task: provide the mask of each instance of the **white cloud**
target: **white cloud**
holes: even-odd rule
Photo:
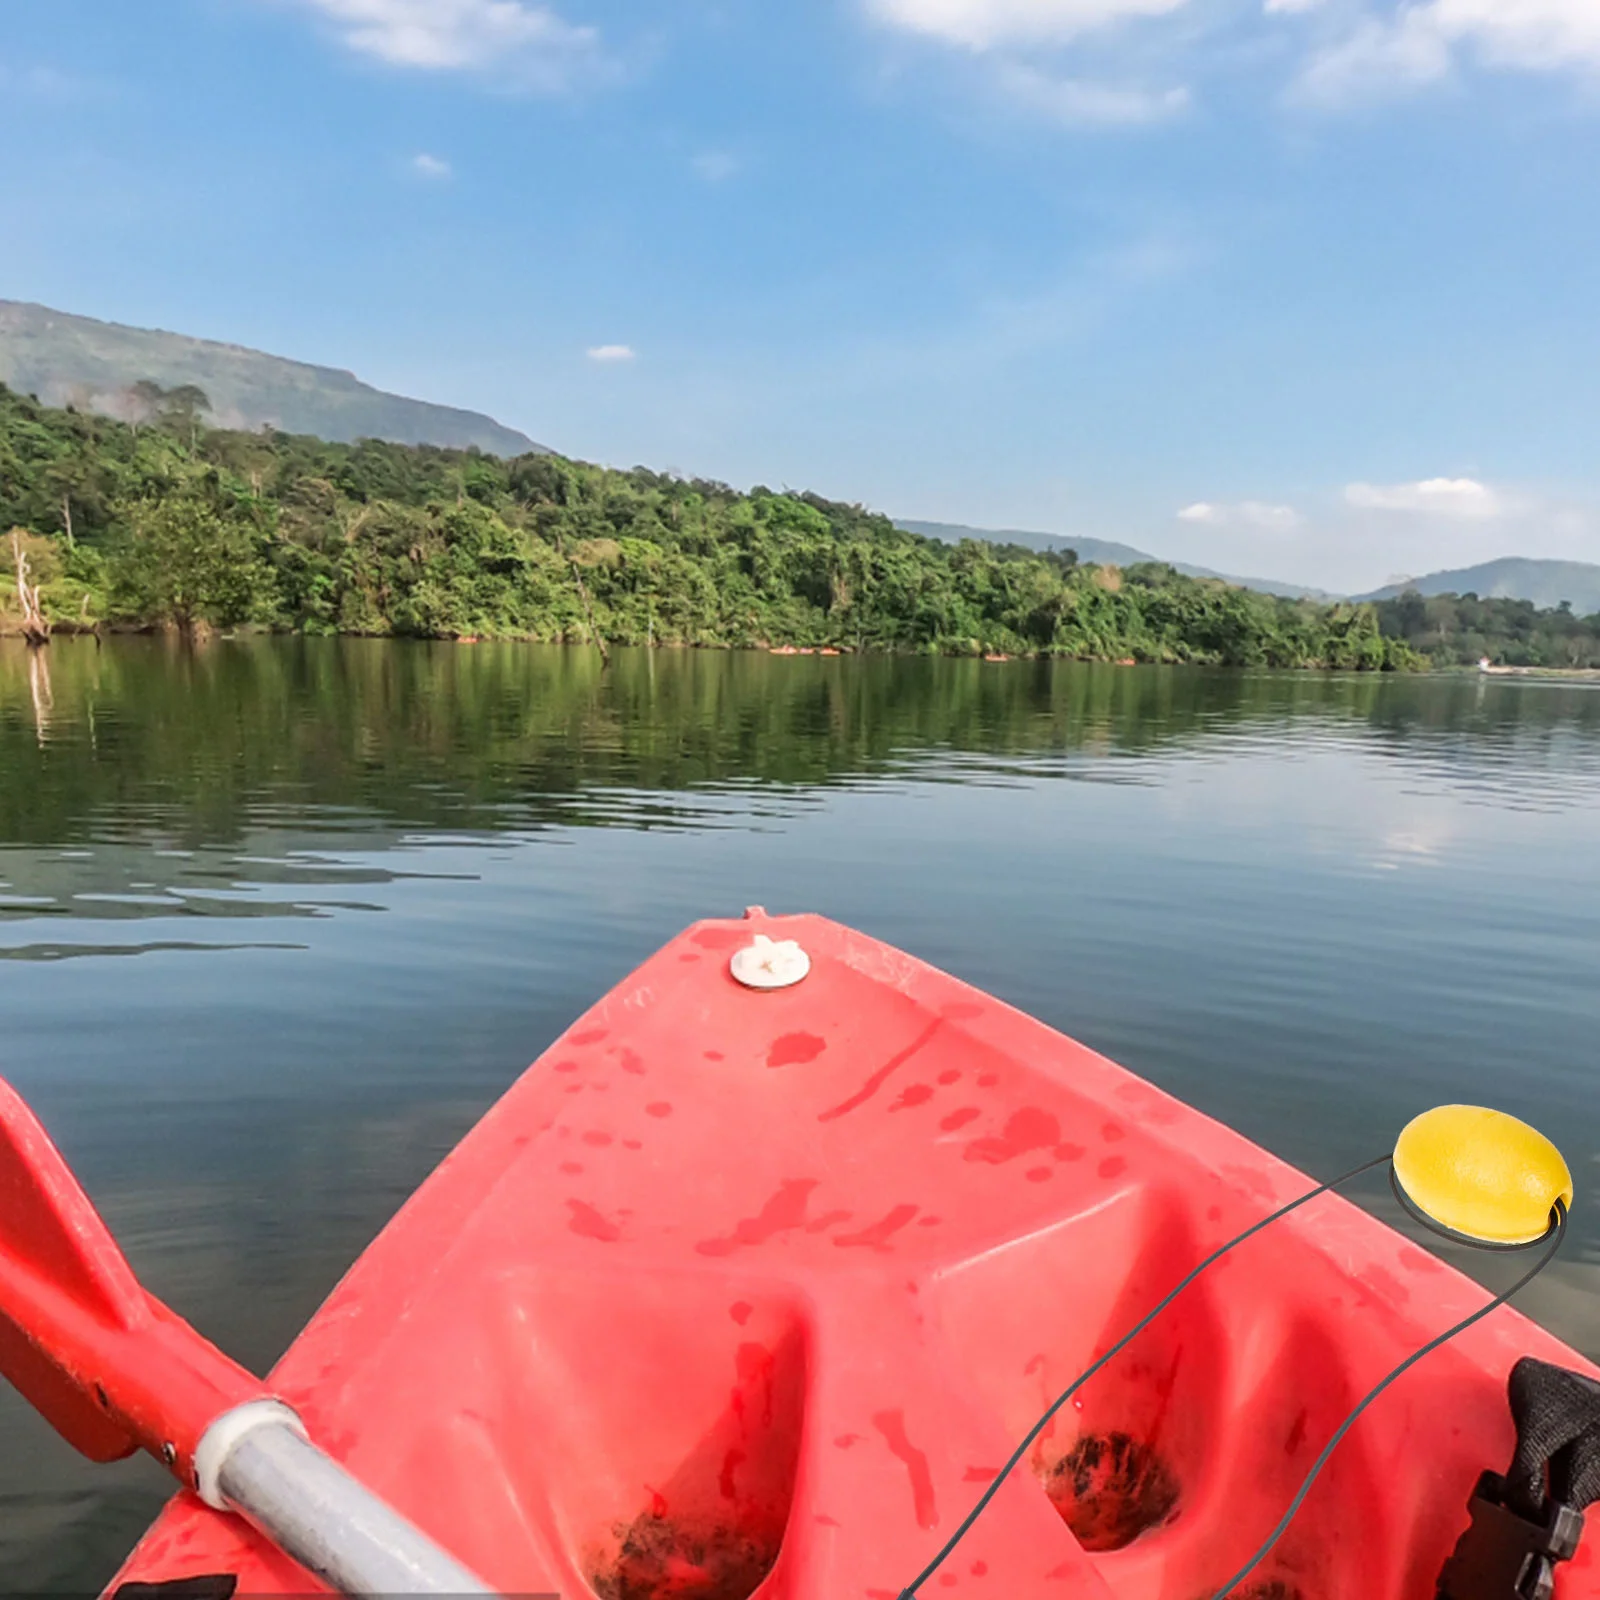
[[[1166,15],[1181,8],[1187,0],[868,0],[869,9],[881,20],[893,26],[979,51],[1010,43],[1034,43],[1065,40],[1125,18]]]
[[[1254,501],[1226,504],[1198,502],[1178,510],[1177,516],[1180,520],[1214,526],[1245,526],[1259,531],[1285,533],[1303,525],[1304,517],[1292,506]]]
[[[1487,59],[1522,68],[1543,69],[1582,66],[1600,69],[1600,5],[1594,0],[1434,0],[1426,9],[1440,32],[1449,38],[1475,43]]]
[[[629,362],[636,358],[636,350],[625,344],[613,343],[599,345],[588,349],[586,353],[589,359],[603,363]]]
[[[1421,86],[1447,76],[1452,62],[1449,43],[1439,35],[1425,8],[1406,11],[1393,25],[1365,17],[1350,34],[1314,55],[1296,87],[1295,98],[1328,106],[1339,106],[1393,92],[1397,88]]]
[[[1469,53],[1486,66],[1537,71],[1577,70],[1600,73],[1600,4],[1595,0],[1429,0],[1401,6],[1385,17],[1363,15],[1346,34],[1314,54],[1298,85],[1299,98],[1338,105],[1446,78],[1462,53]],[[1264,0],[1269,13],[1306,10],[1318,0]]]
[[[449,161],[424,152],[414,156],[410,164],[413,174],[431,181],[442,181],[450,179],[453,175],[453,169]]]
[[[1389,485],[1354,482],[1345,489],[1345,501],[1358,509],[1441,516],[1464,519],[1485,519],[1501,515],[1507,508],[1501,496],[1485,484],[1470,478],[1435,478],[1426,480]]]
[[[1187,88],[1179,87],[1155,91],[1053,76],[1034,67],[1012,62],[1000,67],[996,86],[1010,104],[1070,125],[1133,126],[1164,121],[1186,110],[1191,100]]]
[[[697,176],[707,183],[721,183],[733,177],[741,170],[742,164],[738,157],[729,152],[720,150],[708,150],[694,156],[691,162],[691,168]]]
[[[1325,0],[1264,0],[1263,10],[1268,14],[1298,14],[1312,10],[1323,4]]]
[[[603,64],[597,30],[568,23],[549,7],[520,0],[297,0],[328,20],[346,47],[394,66],[420,70],[486,73],[543,91],[560,89]]]

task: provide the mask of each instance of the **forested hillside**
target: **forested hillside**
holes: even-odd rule
[[[17,526],[47,614],[57,626],[167,626],[188,630],[250,626],[309,632],[739,646],[773,645],[1371,669],[1411,665],[1417,658],[1400,636],[1385,636],[1374,606],[1290,601],[1179,574],[1156,563],[1121,569],[1080,565],[1070,551],[1043,553],[973,541],[951,546],[899,530],[885,517],[819,497],[602,468],[539,453],[505,461],[479,453],[205,428],[205,396],[183,388],[159,397],[151,422],[137,426],[43,405],[0,389],[0,531]]]
[[[196,387],[206,394],[214,425],[250,429],[266,425],[345,441],[368,436],[402,442],[478,448],[506,456],[542,449],[523,434],[481,414],[388,393],[359,380],[351,373],[192,336],[99,321],[32,304],[0,300],[0,383],[56,406],[71,405],[131,421],[145,415],[148,388]]]

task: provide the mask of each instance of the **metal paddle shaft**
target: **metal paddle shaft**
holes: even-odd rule
[[[495,1592],[310,1442],[293,1411],[275,1400],[252,1402],[220,1417],[207,1432],[196,1455],[198,1490],[209,1505],[238,1511],[295,1561],[345,1595],[365,1597],[408,1595],[489,1595]]]
[[[345,1594],[362,1597],[414,1594],[488,1595],[492,1590],[310,1442],[296,1414],[143,1288],[72,1173],[27,1105],[0,1079],[0,1371],[81,1453],[106,1462],[144,1448],[216,1510],[240,1512],[285,1554]]]

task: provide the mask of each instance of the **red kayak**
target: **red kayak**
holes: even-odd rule
[[[354,1266],[264,1383],[322,1454],[494,1592],[623,1600],[895,1600],[944,1543],[1054,1398],[1216,1247],[1311,1188],[1312,1180],[1106,1059],[952,977],[829,920],[750,914],[696,925],[664,948],[556,1041],[428,1179]],[[1055,1415],[923,1592],[1012,1600],[1207,1600],[1261,1545],[1345,1415],[1397,1362],[1487,1302],[1484,1290],[1334,1193],[1322,1195],[1242,1244],[1202,1276]],[[1273,1550],[1233,1593],[1251,1600],[1425,1600],[1463,1532],[1481,1472],[1504,1469],[1516,1441],[1506,1381],[1522,1356],[1593,1377],[1582,1358],[1510,1308],[1498,1308],[1407,1372],[1359,1418]],[[174,1594],[306,1594],[320,1585],[223,1503],[227,1482],[174,1498],[110,1586],[205,1581]],[[1560,1600],[1600,1595],[1592,1538],[1553,1565]],[[180,1437],[162,1446],[190,1482],[203,1451]],[[140,1443],[154,1436],[115,1395],[109,1410]]]

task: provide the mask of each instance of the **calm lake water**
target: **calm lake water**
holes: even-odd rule
[[[1578,1180],[1572,1239],[1523,1307],[1590,1354],[1600,1349],[1600,702],[1597,688],[1455,678],[1394,679],[685,652],[619,653],[607,672],[584,650],[320,641],[223,642],[194,652],[157,640],[60,641],[39,658],[0,640],[0,1070],[33,1102],[149,1285],[238,1360],[265,1371],[377,1229],[466,1129],[570,1020],[689,920],[750,905],[819,910],[889,940],[1045,1018],[1322,1177],[1382,1150],[1414,1112],[1444,1099],[1495,1102],[1556,1135]],[[0,1592],[91,1591],[104,1582],[165,1495],[163,1475],[148,1462],[89,1467],[6,1391],[0,1394]],[[1461,1262],[1493,1282],[1504,1262]]]

